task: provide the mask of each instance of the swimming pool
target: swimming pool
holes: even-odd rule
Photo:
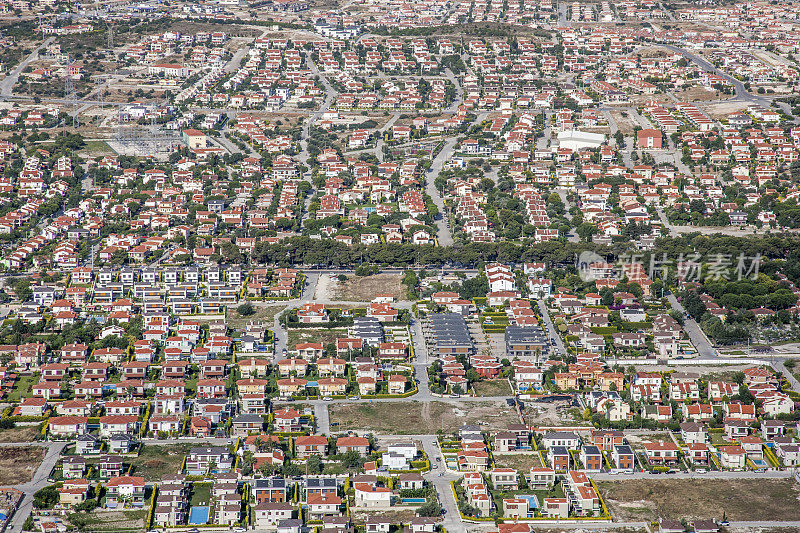
[[[527,500],[529,510],[536,509],[539,507],[538,499],[536,495],[517,495],[516,498],[521,499]]]
[[[188,523],[194,525],[198,525],[205,524],[208,522],[210,510],[210,507],[206,506],[192,506],[189,512]]]

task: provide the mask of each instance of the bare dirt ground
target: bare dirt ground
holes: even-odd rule
[[[255,314],[248,316],[242,316],[234,309],[228,309],[226,315],[226,321],[230,328],[242,331],[248,322],[264,322],[271,328],[275,316],[286,309],[286,305],[277,304],[262,307],[256,302],[254,305]]]
[[[715,90],[708,90],[702,87],[697,86],[673,93],[678,100],[684,102],[690,102],[714,100],[718,100],[724,97],[724,95]]]
[[[368,302],[372,300],[379,294],[390,294],[398,300],[406,300],[406,290],[401,281],[403,277],[399,274],[378,274],[364,277],[350,276],[345,282],[333,281],[327,276],[321,276],[317,286],[316,298],[346,301]],[[320,285],[324,286],[324,293],[320,293]]]
[[[291,329],[288,334],[287,345],[289,350],[295,349],[296,344],[317,342],[326,345],[335,342],[337,338],[347,336],[347,329]]]
[[[621,521],[655,520],[661,517],[680,519],[721,519],[724,512],[730,521],[761,521],[774,520],[779,516],[781,520],[792,521],[800,519],[800,506],[798,502],[800,488],[793,479],[769,480],[759,479],[735,480],[694,480],[690,483],[680,480],[632,480],[617,482],[600,482],[599,488],[614,518]]]
[[[526,423],[532,426],[547,426],[560,425],[567,423],[570,425],[581,425],[582,422],[574,420],[572,416],[568,411],[570,407],[570,402],[566,401],[559,401],[555,402],[544,402],[540,403],[530,402],[525,402],[523,413]]]
[[[629,98],[630,103],[637,106],[642,105],[663,104],[670,104],[674,101],[666,95],[662,93],[663,94],[650,94],[630,95]]]
[[[626,116],[623,116],[623,112],[619,111],[611,111],[610,113],[620,132],[624,135],[628,135],[632,134],[637,123],[626,112]]]
[[[538,453],[516,453],[512,454],[508,453],[500,453],[494,452],[493,455],[496,467],[514,468],[515,470],[526,473],[530,471],[531,468],[542,466],[540,458]]]
[[[413,440],[409,437],[405,436],[383,436],[376,440],[376,449],[386,451],[389,445],[395,444],[402,443],[414,442],[421,451],[422,445],[418,440]]]
[[[224,24],[204,22],[188,21],[173,21],[170,25],[170,29],[177,32],[184,33],[194,34],[202,31],[207,32],[225,32],[231,36],[247,36],[256,37],[263,32],[254,27],[249,27],[239,24]]]
[[[476,382],[473,386],[477,396],[485,397],[488,396],[507,396],[511,394],[511,390],[507,380],[505,379],[500,379],[496,380],[487,380]]]
[[[595,531],[605,533],[649,533],[649,531],[643,528],[627,527],[603,527],[602,529],[584,528],[573,529],[572,527],[567,528],[563,527],[541,527],[536,524],[535,531],[537,533],[565,533],[569,532],[580,533],[594,533]],[[485,533],[487,530],[485,524],[482,528],[478,526],[467,527],[467,531],[470,533]]]
[[[503,402],[471,402],[458,405],[442,402],[409,402],[388,402],[364,404],[335,404],[330,407],[330,422],[338,422],[340,431],[356,430],[384,434],[433,434],[440,430],[450,434],[465,425],[480,425],[482,430],[495,431],[507,429],[508,424],[520,423],[515,411]]]
[[[18,426],[13,428],[0,431],[0,442],[4,443],[13,442],[32,442],[39,433],[38,426]]]
[[[357,526],[364,526],[367,520],[378,516],[390,519],[392,523],[406,523],[416,516],[414,508],[399,510],[383,510],[370,512],[361,510],[351,510],[351,516],[353,524]]]
[[[750,53],[757,58],[768,65],[773,67],[780,66],[791,66],[792,62],[786,58],[778,55],[772,52],[768,52],[766,51],[753,49]]]
[[[641,435],[626,435],[626,438],[631,446],[637,446],[642,445],[645,443],[663,441],[668,442],[671,440],[668,434],[664,432],[660,432],[662,433],[657,433]]]
[[[720,103],[706,104],[703,105],[704,110],[709,116],[711,118],[716,120],[727,119],[728,115],[739,112],[747,108],[747,103],[741,102],[718,102]]]
[[[31,480],[34,473],[43,460],[45,452],[44,448],[36,446],[25,446],[23,447],[6,447],[0,448],[0,486],[9,485],[13,486],[25,483]]]

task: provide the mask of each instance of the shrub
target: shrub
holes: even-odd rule
[[[253,306],[248,302],[238,306],[237,311],[241,316],[250,316],[255,314],[255,310]]]

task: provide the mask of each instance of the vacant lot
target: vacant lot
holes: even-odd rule
[[[248,316],[242,316],[234,309],[229,309],[226,315],[226,319],[228,326],[239,331],[243,331],[248,322],[264,322],[271,329],[273,325],[273,318],[288,307],[284,304],[277,304],[261,307],[262,304],[255,302],[253,304],[255,314]]]
[[[73,513],[69,518],[73,525],[84,531],[143,531],[145,528],[145,521],[148,512],[145,508],[141,510],[119,511],[109,511],[105,510],[88,513]]]
[[[523,414],[527,424],[532,426],[547,425],[557,425],[565,423],[571,425],[590,425],[590,422],[586,422],[581,420],[577,420],[571,413],[574,408],[571,401],[565,400],[560,400],[556,401],[545,402],[525,401],[524,404]]]
[[[727,119],[728,115],[741,111],[747,108],[747,104],[739,101],[731,102],[725,102],[706,104],[704,109],[711,119]]]
[[[36,446],[24,446],[22,447],[6,447],[0,448],[0,486],[10,485],[12,486],[26,483],[32,479],[34,473],[43,460],[45,451],[43,448]]]
[[[87,141],[85,147],[81,151],[81,155],[84,157],[91,158],[103,155],[112,155],[115,153],[105,141],[96,140],[98,141]]]
[[[32,442],[39,434],[39,425],[33,425],[31,426],[17,426],[13,428],[0,430],[0,443],[21,442]]]
[[[643,528],[627,527],[610,527],[599,530],[591,529],[575,529],[560,527],[561,528],[553,527],[541,527],[536,525],[535,529],[536,533],[566,533],[572,531],[578,532],[597,531],[602,531],[602,533],[648,533],[649,530]],[[472,533],[485,532],[487,527],[473,526],[467,525],[467,532]]]
[[[333,295],[332,299],[343,301],[368,302],[372,300],[379,294],[390,294],[399,300],[405,300],[406,288],[401,283],[402,275],[398,274],[376,274],[376,275],[361,277],[357,276],[350,276],[346,281],[332,283],[331,291]]]
[[[482,429],[495,431],[505,429],[509,423],[520,423],[516,413],[503,402],[465,402],[459,405],[455,405],[443,402],[434,402],[426,403],[409,401],[407,402],[386,402],[366,404],[336,404],[330,407],[330,421],[339,423],[339,430],[358,430],[375,432],[381,434],[432,434],[441,429],[446,433],[454,432],[464,425],[471,424],[481,425]]]
[[[646,443],[663,441],[666,442],[671,442],[671,439],[668,433],[656,433],[640,435],[632,435],[628,440],[630,444],[636,446],[640,446]]]
[[[503,379],[498,380],[488,380],[477,382],[473,385],[477,396],[485,397],[490,396],[510,396],[512,392],[507,380]]]
[[[542,467],[541,461],[538,453],[494,453],[493,455],[496,467],[513,468],[521,472],[525,473],[529,472],[531,468],[537,467]]]
[[[636,125],[638,125],[628,112],[616,111],[611,111],[610,114],[616,124],[619,131],[624,135],[628,135],[632,134]]]
[[[357,510],[351,507],[351,516],[353,524],[357,526],[364,526],[367,520],[378,516],[386,518],[392,521],[392,523],[409,523],[416,515],[414,508],[412,508],[401,510],[382,510],[378,512],[374,512],[364,511],[359,509]]]
[[[310,329],[293,329],[289,331],[287,341],[287,350],[295,350],[296,344],[316,342],[324,344],[335,343],[336,339],[342,337],[347,337],[347,329]]]
[[[774,520],[779,516],[781,520],[792,521],[800,519],[800,506],[798,500],[800,489],[793,479],[767,480],[763,479],[711,480],[692,479],[689,483],[685,480],[637,480],[599,483],[599,487],[613,516],[618,520],[656,520],[660,517],[680,519],[721,519],[724,512],[730,521],[751,521]]]
[[[719,93],[715,90],[707,90],[702,87],[696,86],[674,93],[677,99],[682,102],[706,101],[711,100],[718,100],[728,98],[728,96]]]
[[[168,446],[154,445],[144,445],[138,457],[132,460],[133,470],[133,474],[137,476],[143,476],[146,481],[160,480],[166,475],[178,473],[183,461],[183,457],[188,454],[191,447],[189,444],[180,444],[176,443]]]

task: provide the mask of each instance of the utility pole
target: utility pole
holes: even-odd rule
[[[78,125],[78,106],[77,93],[74,86],[72,76],[72,67],[75,63],[72,63],[67,66],[65,74],[65,103],[72,104],[72,125],[75,129]]]

